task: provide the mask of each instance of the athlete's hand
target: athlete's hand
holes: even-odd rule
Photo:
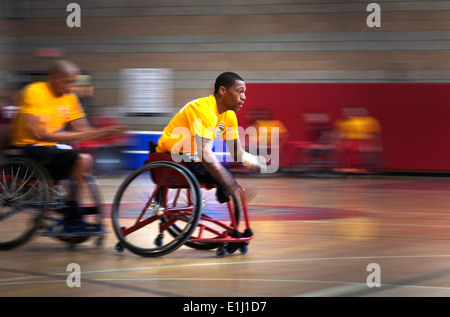
[[[259,171],[264,174],[267,170],[267,166],[265,158],[261,156],[256,156],[246,152],[242,155],[242,163],[244,166],[253,170]]]
[[[267,163],[265,157],[261,156],[257,156],[258,162],[259,171],[262,173],[266,173],[267,171]]]
[[[122,135],[124,132],[129,130],[130,129],[126,126],[122,125],[118,126],[109,126],[100,128],[101,134],[103,138],[108,138]]]

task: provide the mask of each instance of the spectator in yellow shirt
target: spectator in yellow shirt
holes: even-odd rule
[[[381,128],[379,121],[369,115],[366,108],[361,107],[345,107],[343,110],[343,117],[339,119],[335,122],[335,130],[338,134],[337,148],[340,163],[343,168],[371,170],[381,168],[381,153],[382,151],[380,135]]]

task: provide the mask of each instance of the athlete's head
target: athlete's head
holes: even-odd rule
[[[225,106],[227,110],[239,111],[245,101],[246,97],[245,95],[246,87],[244,80],[240,76],[235,73],[231,72],[224,72],[218,76],[215,82],[214,90],[214,94],[217,99]]]
[[[56,96],[62,96],[63,94],[70,93],[80,71],[79,67],[75,64],[69,61],[63,60],[58,60],[53,63],[50,67],[48,73],[48,79],[53,91]]]

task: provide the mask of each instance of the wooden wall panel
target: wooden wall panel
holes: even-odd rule
[[[370,29],[366,24],[367,13],[288,14],[274,15],[199,16],[195,17],[187,16],[143,17],[114,17],[82,18],[82,28],[68,28],[64,18],[46,18],[44,24],[42,19],[37,18],[14,21],[15,25],[14,31],[16,36],[81,36],[104,35],[124,36],[131,35],[162,35],[195,34],[247,34],[270,33],[351,32],[366,32],[419,31],[450,30],[450,11],[432,11],[428,12],[387,12],[382,14],[382,27]]]
[[[117,71],[122,68],[170,68],[180,71],[188,71],[255,70],[270,70],[281,71],[304,70],[382,70],[403,65],[411,70],[450,70],[449,51],[404,51],[384,52],[269,52],[219,53],[165,53],[101,54],[82,54],[76,55],[68,54],[63,57],[75,61],[86,71]],[[17,71],[45,69],[51,60],[22,54],[14,56],[17,62]]]

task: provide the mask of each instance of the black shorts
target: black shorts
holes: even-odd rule
[[[63,149],[53,146],[35,146],[31,145],[22,147],[14,146],[8,146],[8,157],[23,157],[31,159],[40,163],[48,170],[53,180],[57,181],[64,178],[68,178],[72,170],[72,168],[80,152],[70,149]]]
[[[187,167],[194,175],[200,183],[204,183],[208,187],[217,187],[216,193],[216,197],[219,202],[222,203],[228,202],[231,199],[226,189],[213,178],[201,162],[185,162]]]

